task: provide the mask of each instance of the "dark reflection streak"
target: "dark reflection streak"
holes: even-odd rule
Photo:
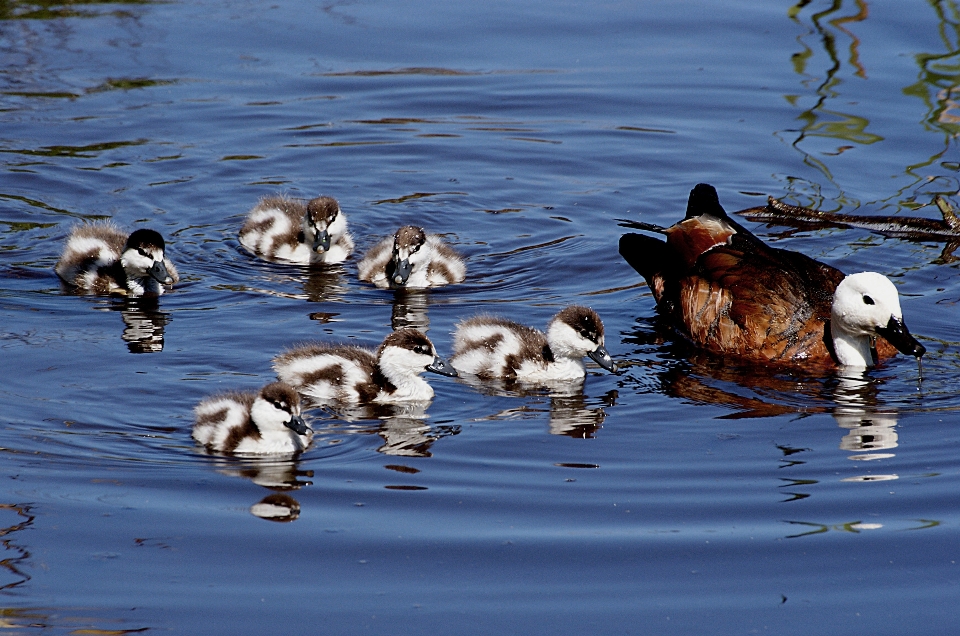
[[[19,556],[10,557],[0,560],[0,565],[14,575],[21,579],[1,586],[0,591],[18,587],[29,581],[31,577],[20,569],[20,564],[31,556],[27,550],[14,544],[11,539],[3,538],[2,544],[6,550],[19,552]],[[35,518],[30,505],[16,504],[0,504],[0,509],[15,511],[19,516],[25,518],[23,522],[4,528],[0,529],[1,538],[31,526]]]

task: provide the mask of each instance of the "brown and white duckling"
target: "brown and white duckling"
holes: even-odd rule
[[[204,399],[195,409],[195,422],[192,435],[195,440],[213,451],[238,455],[290,454],[304,450],[310,444],[309,429],[301,416],[301,402],[299,394],[290,386],[277,382],[265,386],[258,392],[227,392]]]
[[[420,375],[424,371],[455,377],[457,373],[438,356],[432,343],[423,333],[415,329],[402,329],[389,334],[376,351],[355,346],[314,343],[297,346],[274,357],[273,365],[280,379],[318,402],[338,402],[343,403],[424,401],[432,399],[434,391]]]
[[[115,294],[135,296],[163,294],[165,285],[176,283],[179,279],[177,270],[165,255],[165,244],[161,235],[154,230],[138,229],[128,236],[110,222],[95,222],[75,227],[68,238],[63,252],[55,267],[56,273],[65,283],[95,294]]]
[[[354,245],[351,235],[347,230],[347,223],[338,203],[334,198],[325,196],[315,198],[307,202],[282,196],[263,198],[249,213],[239,235],[240,244],[263,259],[304,265],[326,263],[341,263],[352,253]]]
[[[482,315],[460,322],[454,334],[454,353],[450,363],[458,371],[484,378],[509,378],[529,382],[565,381],[583,378],[586,373],[582,358],[588,356],[608,371],[616,371],[616,367],[604,346],[604,328],[600,317],[592,309],[581,306],[571,306],[562,310],[551,319],[546,334],[536,329],[496,317]]]
[[[402,226],[393,237],[386,237],[369,250],[358,265],[360,280],[372,283],[381,288],[427,288],[462,282],[465,276],[466,268],[460,256],[437,235],[425,233],[422,228],[414,226]]]
[[[699,183],[691,192],[684,220],[667,229],[642,223],[626,222],[622,225],[666,234],[667,241],[639,234],[624,234],[620,241],[620,254],[648,283],[661,314],[692,343],[714,353],[735,356],[753,363],[781,365],[871,367],[880,359],[895,355],[897,350],[920,358],[926,350],[909,332],[903,321],[898,292],[892,282],[880,273],[868,272],[850,275],[798,253],[769,247],[729,217],[721,206],[715,188]]]

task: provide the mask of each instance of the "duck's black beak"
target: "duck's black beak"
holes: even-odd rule
[[[457,371],[438,356],[435,356],[433,362],[425,368],[425,370],[445,376],[452,377],[458,377]]]
[[[317,232],[313,244],[313,250],[318,253],[325,253],[330,249],[331,239],[329,232],[325,230]]]
[[[300,435],[304,435],[312,431],[306,425],[304,419],[299,415],[292,415],[290,420],[284,424],[286,426],[295,432]]]
[[[602,344],[597,349],[587,354],[590,358],[602,367],[612,372],[616,372],[617,368],[611,357]]]
[[[412,270],[412,266],[407,258],[399,261],[395,258],[392,262],[394,266],[393,271],[390,275],[390,280],[393,285],[398,286],[402,286],[406,284]]]
[[[162,260],[158,260],[147,270],[147,274],[162,284],[172,284],[174,280],[170,276]]]
[[[876,329],[877,333],[897,348],[902,353],[911,355],[919,359],[925,354],[926,348],[912,336],[901,318],[891,317],[886,327],[879,327]]]

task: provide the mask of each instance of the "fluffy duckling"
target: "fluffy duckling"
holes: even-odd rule
[[[684,220],[667,229],[643,223],[626,222],[622,225],[666,234],[667,241],[639,234],[624,234],[620,241],[620,254],[647,281],[662,315],[694,344],[714,353],[732,355],[753,363],[783,365],[869,367],[899,351],[920,358],[926,349],[912,336],[903,321],[897,288],[884,276],[870,271],[845,277],[841,271],[798,253],[769,247],[725,214],[714,187],[700,183],[691,192]]]
[[[437,355],[431,341],[421,331],[407,328],[389,334],[376,351],[360,347],[319,343],[305,344],[286,351],[274,358],[273,365],[280,379],[320,402],[338,402],[343,403],[424,401],[432,399],[434,391],[420,375],[424,370],[452,377],[458,374]]]
[[[466,268],[460,256],[437,235],[425,233],[421,227],[403,226],[391,237],[386,237],[369,250],[358,265],[360,280],[372,283],[381,288],[427,288],[462,282],[465,276]]]
[[[590,307],[570,306],[557,313],[551,320],[546,334],[536,329],[496,317],[478,316],[459,323],[454,334],[454,353],[450,364],[459,371],[485,378],[507,378],[530,382],[563,381],[581,379],[586,373],[582,358],[588,356],[608,371],[616,371],[616,367],[604,346],[604,328],[600,317]]]
[[[176,267],[164,256],[165,244],[161,235],[154,230],[138,229],[128,236],[111,222],[97,222],[77,226],[72,230],[62,254],[55,267],[56,273],[64,282],[81,290],[97,294],[114,294],[134,296],[159,295],[165,291],[163,285],[175,284],[179,279]]]
[[[353,252],[354,243],[347,227],[346,219],[335,199],[327,196],[316,197],[308,202],[281,196],[263,198],[249,213],[239,235],[239,242],[251,252],[264,259],[305,265],[325,263],[341,263]]]
[[[258,393],[248,392],[233,392],[220,394],[204,399],[195,409],[195,421],[192,437],[212,451],[240,455],[289,454],[304,450],[310,442],[309,429],[301,416],[301,403],[299,394],[290,386],[277,382],[263,387]]]

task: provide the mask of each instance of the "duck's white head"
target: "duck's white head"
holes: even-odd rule
[[[551,321],[548,328],[547,337],[550,348],[555,357],[566,357],[578,360],[587,355],[604,368],[611,371],[616,371],[616,366],[604,346],[604,329],[602,321],[596,312],[589,308],[581,306],[570,306],[559,312]]]
[[[262,388],[256,398],[251,410],[251,416],[258,429],[263,433],[271,432],[275,433],[289,429],[300,435],[305,435],[310,431],[301,415],[301,403],[299,395],[291,386],[281,382],[276,382]]]
[[[378,351],[378,364],[385,377],[396,386],[426,371],[454,377],[458,374],[453,368],[437,355],[434,346],[427,336],[417,329],[405,328],[392,332],[382,343]]]
[[[164,256],[165,244],[161,235],[156,231],[147,229],[138,229],[129,236],[121,256],[121,264],[126,274],[129,279],[140,279],[151,277],[161,284],[172,284],[173,280],[164,263]]]
[[[912,336],[904,323],[897,289],[887,277],[875,272],[864,272],[847,276],[841,281],[834,293],[831,321],[831,333],[838,362],[844,366],[870,367],[874,364],[872,349],[873,339],[879,335],[896,347],[900,352],[920,358],[925,352],[925,347]]]
[[[305,228],[313,235],[312,247],[313,251],[322,254],[329,250],[332,242],[346,231],[346,220],[340,209],[338,202],[333,197],[321,196],[308,201],[304,224]]]

